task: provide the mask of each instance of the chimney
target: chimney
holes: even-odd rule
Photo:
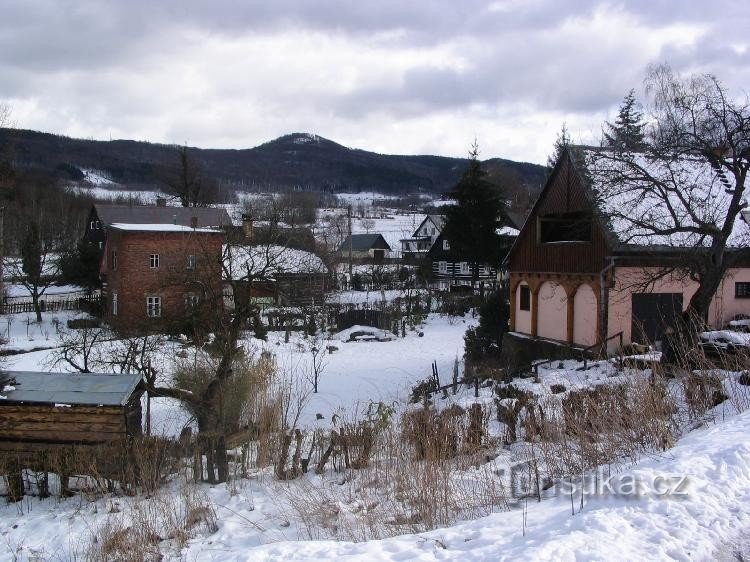
[[[156,206],[159,207],[166,207],[167,202],[166,198],[162,197],[157,197],[156,202]]]
[[[244,236],[248,242],[253,239],[253,220],[251,215],[242,213],[242,227]]]
[[[191,223],[191,228],[196,229],[198,226],[198,219],[196,216],[192,216],[191,218],[190,225]]]

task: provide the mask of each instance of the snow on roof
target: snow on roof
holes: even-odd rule
[[[278,245],[258,245],[254,246],[224,246],[225,264],[232,279],[237,280],[242,280],[252,276],[270,279],[283,274],[324,274],[329,271],[321,258],[313,253],[297,249],[293,249]]]
[[[195,228],[178,224],[143,224],[121,223],[113,223],[109,227],[116,230],[129,231],[152,232],[186,232],[209,233],[223,234],[223,231],[212,228],[201,227]]]
[[[503,236],[516,236],[520,233],[519,229],[515,228],[511,226],[503,226],[495,230],[497,234]]]
[[[589,182],[596,205],[604,216],[612,233],[621,244],[644,246],[697,247],[711,243],[705,234],[707,228],[715,227],[720,229],[724,224],[733,194],[724,175],[710,165],[706,159],[699,156],[678,156],[669,161],[639,153],[630,154],[627,161],[609,149],[585,147],[574,147],[573,151],[578,164],[583,164],[583,178]],[[732,246],[747,245],[750,240],[750,229],[745,221],[737,219],[728,242]]]
[[[115,223],[124,224],[174,224],[186,226],[192,226],[193,219],[197,219],[197,225],[201,227],[216,227],[232,225],[231,220],[225,209],[213,207],[174,207],[96,204],[95,207],[98,219],[108,226]]]

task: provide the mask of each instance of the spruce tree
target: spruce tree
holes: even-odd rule
[[[469,153],[469,163],[459,182],[450,194],[457,203],[446,208],[443,235],[450,245],[451,251],[459,260],[470,262],[472,269],[472,285],[476,286],[479,275],[479,266],[483,264],[498,265],[500,260],[501,242],[495,230],[504,224],[506,205],[494,185],[487,180],[487,174],[478,158],[479,150],[475,140]]]
[[[563,122],[561,130],[558,134],[554,144],[553,153],[548,158],[547,166],[550,170],[554,167],[565,148],[571,144],[571,139],[566,122]]]
[[[620,107],[619,112],[614,124],[605,121],[605,131],[603,131],[605,145],[617,149],[632,152],[638,152],[644,148],[645,143],[643,115],[639,108],[639,105],[635,97],[635,91],[631,89],[624,99]]]

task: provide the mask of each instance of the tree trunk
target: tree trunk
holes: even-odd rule
[[[32,301],[34,310],[36,315],[36,319],[39,324],[43,321],[42,316],[39,298],[38,288],[35,285],[32,289]]]
[[[678,364],[686,356],[685,352],[696,346],[698,339],[698,333],[707,327],[711,302],[724,277],[725,267],[718,266],[706,272],[701,277],[698,288],[680,317],[672,333],[666,335],[661,362],[669,364]]]

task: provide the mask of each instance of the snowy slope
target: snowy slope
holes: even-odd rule
[[[575,515],[571,515],[571,505],[568,496],[529,505],[525,534],[522,529],[522,514],[517,510],[503,513],[429,532],[361,543],[326,541],[286,541],[249,548],[247,536],[219,532],[208,545],[204,542],[191,544],[186,554],[188,560],[287,561],[337,560],[388,561],[417,560],[464,560],[493,562],[503,560],[711,560],[750,527],[750,411],[724,422],[691,433],[660,458],[645,460],[626,474],[650,483],[656,475],[687,475],[686,495],[664,500],[657,496],[618,497],[608,494],[587,499],[583,509],[579,512],[579,498],[575,498]]]

